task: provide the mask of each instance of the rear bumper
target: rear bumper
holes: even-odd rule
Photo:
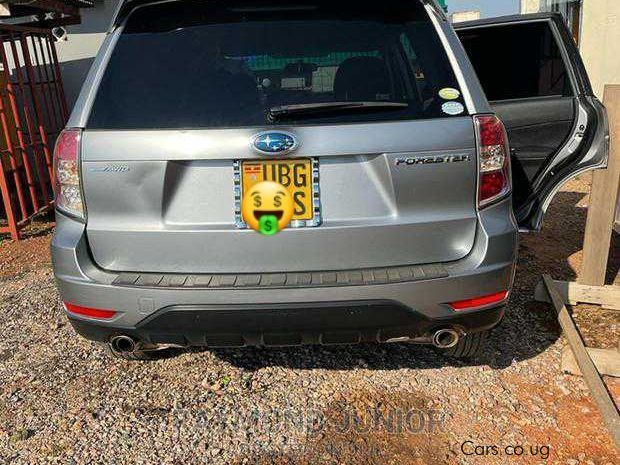
[[[499,292],[511,288],[516,260],[517,230],[510,207],[510,198],[481,212],[474,247],[466,258],[451,263],[367,270],[349,270],[345,272],[295,273],[294,279],[278,282],[278,274],[264,275],[131,275],[100,270],[94,263],[89,252],[84,225],[57,213],[57,229],[51,246],[54,270],[62,300],[81,306],[119,311],[112,320],[103,321],[70,315],[71,321],[79,333],[90,339],[105,340],[116,334],[132,334],[145,342],[170,343],[182,345],[242,345],[249,344],[284,345],[315,342],[330,343],[370,340],[387,341],[394,338],[426,336],[430,330],[453,325],[468,333],[492,327],[500,321],[503,313],[501,308],[455,312],[445,303]]]
[[[503,307],[488,308],[483,310],[466,312],[452,316],[431,318],[393,301],[353,301],[343,302],[253,305],[197,306],[173,306],[162,309],[131,328],[117,328],[71,318],[71,322],[78,333],[89,339],[105,342],[117,335],[127,335],[146,344],[172,344],[180,346],[238,347],[249,345],[266,346],[290,346],[306,344],[352,344],[362,342],[386,342],[420,338],[429,338],[436,330],[449,327],[454,328],[465,334],[491,328],[500,322],[504,312]]]

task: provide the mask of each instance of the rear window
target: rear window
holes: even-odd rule
[[[180,1],[146,5],[135,9],[126,21],[101,81],[88,122],[89,128],[104,129],[204,128],[358,122],[448,117],[465,114],[462,97],[445,52],[427,13],[419,1],[345,2],[309,1],[285,5],[256,2]],[[408,105],[347,111],[294,114],[272,122],[267,116],[270,109],[281,106],[360,101],[404,103]]]

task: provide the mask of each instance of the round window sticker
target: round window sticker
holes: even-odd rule
[[[439,91],[439,95],[442,99],[449,100],[455,100],[461,96],[460,91],[454,88],[444,88]]]
[[[442,110],[445,114],[452,115],[458,115],[463,113],[465,109],[464,108],[464,107],[461,103],[457,102],[447,102],[442,105]]]

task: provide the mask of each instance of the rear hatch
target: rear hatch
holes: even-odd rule
[[[87,215],[87,234],[93,257],[102,268],[119,271],[202,273],[238,273],[333,270],[445,262],[464,258],[472,248],[476,229],[476,158],[474,128],[452,68],[428,12],[419,2],[386,2],[370,6],[312,0],[289,8],[261,2],[209,2],[179,1],[144,5],[130,12],[103,47],[90,94],[94,96],[82,138],[82,176]],[[279,165],[280,180],[297,198],[295,222],[275,236],[267,237],[246,228],[239,213],[239,202],[254,165],[265,174],[264,164]],[[294,151],[269,154],[256,150],[256,135],[286,134],[298,142]],[[286,176],[295,163],[302,166],[296,180]]]

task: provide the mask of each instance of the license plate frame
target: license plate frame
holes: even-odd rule
[[[293,228],[316,227],[322,224],[320,193],[319,166],[319,160],[315,157],[303,157],[295,159],[277,159],[273,158],[262,160],[263,159],[235,160],[233,162],[234,200],[235,226],[239,229],[247,229],[248,227],[243,218],[241,210],[241,203],[243,196],[243,183],[242,164],[245,162],[289,162],[302,159],[311,161],[311,205],[313,214],[311,219],[296,219],[292,220],[288,227]]]

